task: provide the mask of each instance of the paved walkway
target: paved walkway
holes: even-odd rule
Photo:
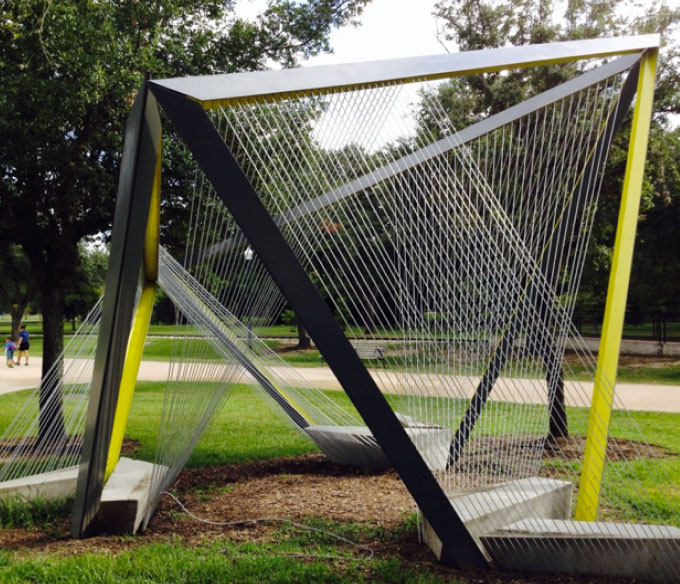
[[[655,411],[680,413],[680,386],[644,384],[618,383],[616,390],[617,398],[615,406],[621,406],[629,410]],[[0,365],[0,394],[36,387],[39,383],[42,366],[42,358],[31,358],[29,367],[23,365],[12,368]],[[521,393],[523,403],[529,399],[534,403],[545,403],[546,399],[544,382],[537,380],[516,380],[506,380],[492,394],[492,399],[499,399],[511,401],[517,400]],[[373,375],[386,392],[397,394],[417,392],[417,388],[427,383],[427,375],[409,376],[394,371],[374,370]],[[302,379],[305,386],[327,389],[341,389],[329,367],[295,368]],[[575,406],[588,406],[593,383],[566,382],[565,389],[567,404]],[[162,381],[168,377],[169,362],[144,361],[141,365],[139,379],[146,381]],[[446,380],[452,394],[471,396],[478,380],[459,377],[449,376]]]

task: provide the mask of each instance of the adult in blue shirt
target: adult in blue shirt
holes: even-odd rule
[[[26,330],[25,325],[22,325],[18,334],[18,338],[19,344],[18,348],[16,365],[20,365],[22,355],[26,356],[25,357],[25,366],[28,366],[29,354],[29,349],[30,345],[29,340],[29,334]]]

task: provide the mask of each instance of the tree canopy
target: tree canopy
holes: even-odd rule
[[[680,5],[663,0],[650,2],[643,8],[629,0],[570,0],[563,2],[548,0],[440,0],[435,7],[436,15],[443,24],[445,39],[456,44],[461,51],[523,44],[553,42],[629,34],[662,33],[662,43],[655,95],[654,109],[637,242],[629,298],[629,312],[647,314],[657,311],[680,311],[680,185],[678,181],[680,170],[679,130],[674,127],[680,113],[680,44],[677,40],[680,29]],[[572,63],[454,79],[428,98],[439,100],[455,126],[459,129],[574,76],[579,71]],[[603,311],[623,178],[630,123],[620,131],[612,147],[606,172],[589,255],[586,262],[578,308],[599,313]],[[422,130],[436,133],[436,126],[426,117],[424,109],[419,123]]]
[[[328,49],[328,36],[332,28],[352,22],[369,0],[275,0],[252,22],[238,17],[233,0],[171,0],[155,3],[132,0],[8,0],[0,3],[0,76],[3,85],[0,94],[0,209],[0,239],[18,243],[29,259],[31,274],[36,282],[45,325],[43,369],[48,368],[61,352],[65,304],[64,283],[72,279],[78,262],[78,244],[84,237],[109,230],[113,212],[125,117],[146,70],[159,77],[260,69],[274,62],[291,67],[300,59]]]

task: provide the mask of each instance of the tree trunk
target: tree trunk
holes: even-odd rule
[[[300,320],[296,316],[298,335],[298,344],[295,348],[299,350],[310,349],[311,347],[311,340],[306,331]]]
[[[66,437],[63,418],[63,406],[60,388],[61,384],[55,383],[54,379],[62,380],[63,374],[63,354],[64,298],[61,282],[51,282],[48,278],[41,290],[41,308],[43,319],[43,332],[44,330],[42,377],[46,379],[46,374],[55,367],[57,375],[51,375],[52,382],[43,383],[40,388],[39,403],[40,410],[39,419],[38,444],[44,447],[49,446],[58,449],[66,443]]]
[[[557,360],[554,344],[552,343],[544,348],[543,357],[544,363],[546,367],[546,377],[549,394],[549,433],[548,438],[553,442],[561,438],[566,438],[569,436],[567,412],[565,402],[564,379],[564,370],[560,360]]]
[[[12,340],[16,341],[17,339],[19,328],[25,312],[26,308],[26,304],[11,304],[11,336]]]
[[[565,400],[563,372],[560,367],[559,374],[555,374],[555,379],[549,381],[553,394],[551,397],[549,417],[549,439],[554,441],[560,438],[567,438],[569,435],[567,415]]]

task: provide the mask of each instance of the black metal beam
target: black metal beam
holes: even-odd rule
[[[467,409],[451,444],[448,465],[454,464],[459,457],[475,425],[508,358],[514,342],[520,332],[520,316],[532,308],[524,305],[526,298],[535,300],[533,309],[539,315],[545,316],[551,312],[552,307],[548,305],[548,300],[537,288],[536,277],[546,288],[551,289],[558,275],[554,267],[556,258],[562,251],[560,245],[565,239],[566,231],[575,218],[582,215],[586,194],[592,186],[590,181],[595,179],[598,168],[607,153],[614,135],[620,127],[636,93],[639,68],[638,62],[631,70],[624,83],[617,107],[610,115],[605,128],[597,143],[594,151],[585,168],[578,186],[567,207],[546,249],[539,260],[538,275],[525,283],[526,290],[524,295],[519,299],[517,309],[513,314]],[[546,371],[549,394],[549,403],[559,398],[559,392],[563,390],[563,375],[561,364],[558,371],[551,368]],[[555,359],[549,354],[554,351],[554,342],[546,337],[547,325],[543,331],[535,331],[539,338],[538,343],[545,345],[544,362],[554,363]]]
[[[99,505],[104,478],[113,422],[134,309],[136,292],[141,270],[144,241],[161,133],[160,118],[155,98],[148,91],[148,83],[144,82],[139,92],[126,125],[125,142],[121,166],[105,292],[84,436],[70,533],[75,537],[85,537],[91,534]]]
[[[184,96],[151,83],[150,87],[180,135],[275,281],[296,312],[342,386],[400,476],[442,543],[451,562],[457,567],[482,566],[488,564],[470,534],[372,378],[339,326],[329,308],[314,287],[308,276],[221,137],[200,105]]]

